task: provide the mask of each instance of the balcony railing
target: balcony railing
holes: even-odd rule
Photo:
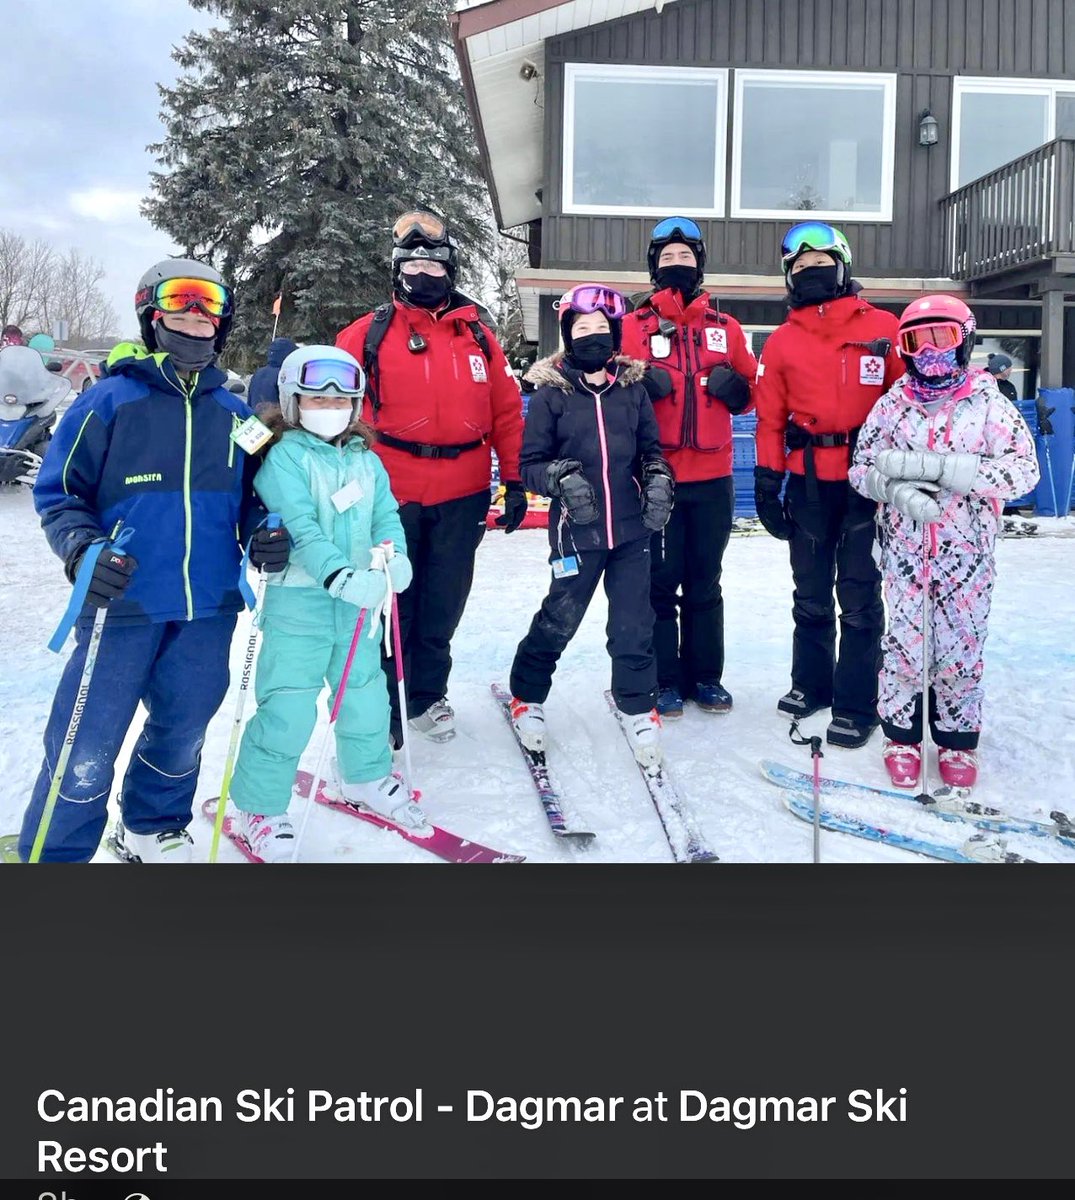
[[[951,192],[941,200],[944,228],[945,266],[949,278],[971,281],[1037,266],[1048,270],[1056,257],[1075,254],[1075,138],[1058,138]]]

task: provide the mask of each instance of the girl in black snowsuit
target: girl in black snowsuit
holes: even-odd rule
[[[656,711],[657,677],[653,641],[654,616],[649,600],[651,533],[664,527],[673,505],[673,474],[659,449],[658,426],[642,379],[646,364],[619,356],[625,299],[610,289],[585,284],[568,291],[558,304],[564,351],[535,364],[526,377],[536,388],[529,400],[520,464],[526,490],[550,497],[549,528],[553,574],[549,592],[516,653],[510,676],[513,722],[523,744],[534,753],[544,751],[544,705],[559,658],[578,629],[602,576],[608,601],[608,648],[612,661],[612,693],[639,760],[646,766],[660,762],[660,721]]]

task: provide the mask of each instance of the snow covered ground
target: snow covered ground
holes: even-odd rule
[[[459,735],[446,745],[412,741],[414,775],[432,819],[461,834],[526,856],[528,862],[672,862],[662,828],[602,695],[610,677],[604,643],[605,599],[600,591],[576,639],[562,660],[546,710],[554,749],[549,757],[559,784],[598,839],[585,851],[555,843],[511,735],[488,691],[492,679],[506,680],[513,653],[545,591],[548,573],[544,530],[523,530],[509,536],[490,531],[479,551],[474,590],[455,642],[450,698],[457,712]],[[724,682],[736,699],[733,713],[713,717],[689,706],[684,719],[666,726],[666,748],[678,782],[702,830],[724,863],[811,862],[813,828],[786,812],[779,791],[760,776],[758,761],[769,756],[809,772],[809,750],[792,745],[774,703],[789,685],[791,579],[785,545],[763,536],[733,536],[725,561],[727,664]],[[1051,809],[1075,810],[1075,692],[1070,685],[1074,661],[1075,537],[1007,537],[999,543],[999,575],[986,654],[986,705],[978,799],[1016,814],[1047,819]],[[51,654],[46,645],[65,608],[69,590],[39,528],[28,489],[0,489],[0,775],[0,832],[15,832],[40,764],[42,732],[66,654]],[[320,807],[311,815],[303,848],[304,861],[433,863],[440,861],[396,836]],[[233,688],[209,731],[197,801],[219,793],[250,617],[242,615],[233,648]],[[880,732],[858,752],[825,747],[825,774],[884,786]],[[823,862],[927,862],[921,857],[824,831],[820,847]],[[956,845],[973,831],[898,804],[874,815]],[[1008,836],[1008,847],[1038,859],[1075,863],[1075,851],[1038,839]],[[213,826],[197,817],[193,826],[198,861],[207,859]],[[803,725],[805,734],[823,733],[828,714],[819,714]],[[318,731],[302,764],[313,771],[321,739]],[[135,722],[118,768],[121,773],[141,722]],[[222,844],[220,862],[242,862],[230,845]],[[291,811],[298,821],[303,801],[297,798]]]

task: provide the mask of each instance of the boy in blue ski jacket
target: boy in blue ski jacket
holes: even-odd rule
[[[269,450],[254,482],[260,498],[290,529],[294,547],[288,568],[268,581],[262,613],[263,639],[254,682],[258,709],[246,727],[230,789],[238,814],[238,833],[256,857],[267,864],[292,860],[296,838],[287,812],[297,767],[316,727],[318,697],[327,681],[336,700],[360,611],[367,611],[334,726],[338,788],[349,802],[364,806],[424,837],[433,831],[392,766],[389,694],[381,661],[379,611],[387,599],[389,578],[395,594],[406,589],[413,578],[402,523],[385,468],[370,447],[374,434],[359,417],[366,383],[363,370],[351,353],[330,345],[300,347],[284,359],[279,376],[280,409],[261,413],[278,438]],[[392,543],[391,555],[383,556],[385,542]]]
[[[78,731],[44,836],[41,861],[89,862],[104,832],[115,763],[141,702],[148,714],[122,783],[115,847],[128,862],[191,862],[190,822],[205,730],[228,690],[230,641],[243,601],[239,589],[241,546],[250,543],[250,562],[268,572],[283,570],[288,558],[287,530],[259,528],[266,514],[251,487],[258,460],[246,454],[231,436],[252,411],[224,386],[227,375],[213,364],[228,338],[233,312],[233,294],[213,268],[193,260],[171,258],[149,268],[138,285],[136,307],[145,346],[123,342],[111,351],[104,379],[85,392],[63,417],[41,466],[33,497],[47,538],[73,584],[87,549],[129,530],[124,551],[99,555],[75,629],[76,645],[57,689],[45,735],[45,758],[22,823],[19,857],[27,862],[38,833],[79,688],[96,608],[108,609]]]

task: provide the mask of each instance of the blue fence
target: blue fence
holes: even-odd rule
[[[754,413],[733,416],[733,478],[735,493],[735,517],[747,518],[756,516],[754,496],[754,468],[756,461],[755,439],[756,417]]]

